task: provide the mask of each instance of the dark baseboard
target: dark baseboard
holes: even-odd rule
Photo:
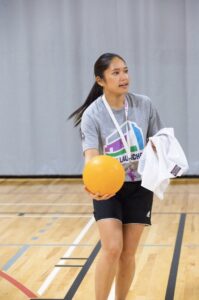
[[[3,179],[41,179],[60,178],[73,179],[78,178],[82,178],[82,175],[0,175],[0,178]]]

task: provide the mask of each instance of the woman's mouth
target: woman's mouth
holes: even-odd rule
[[[124,84],[120,84],[119,87],[126,88],[128,87],[128,83],[122,83]]]

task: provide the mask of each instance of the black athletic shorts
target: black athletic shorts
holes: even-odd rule
[[[151,214],[153,198],[153,192],[146,189],[141,186],[141,181],[137,182],[125,182],[121,189],[112,197],[107,200],[97,200],[93,199],[94,212],[94,216],[96,221],[103,219],[110,218],[119,219],[123,224],[134,223],[140,224],[151,225]]]

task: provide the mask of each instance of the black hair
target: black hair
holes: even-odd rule
[[[86,108],[100,96],[103,94],[103,88],[96,82],[95,82],[88,95],[84,103],[70,115],[68,119],[70,119],[74,117],[74,125],[77,126],[81,123],[81,119],[82,115]],[[97,60],[94,65],[94,73],[95,77],[99,76],[102,79],[104,79],[104,71],[107,70],[113,58],[117,57],[118,58],[125,62],[125,61],[120,55],[112,53],[103,53]]]

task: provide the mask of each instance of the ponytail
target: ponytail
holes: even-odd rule
[[[69,119],[73,118],[74,116],[74,125],[75,127],[79,125],[81,122],[81,120],[83,113],[88,106],[93,102],[100,96],[103,94],[103,88],[97,84],[97,82],[96,81],[92,88],[88,96],[82,106],[81,106],[71,114],[68,118]]]

